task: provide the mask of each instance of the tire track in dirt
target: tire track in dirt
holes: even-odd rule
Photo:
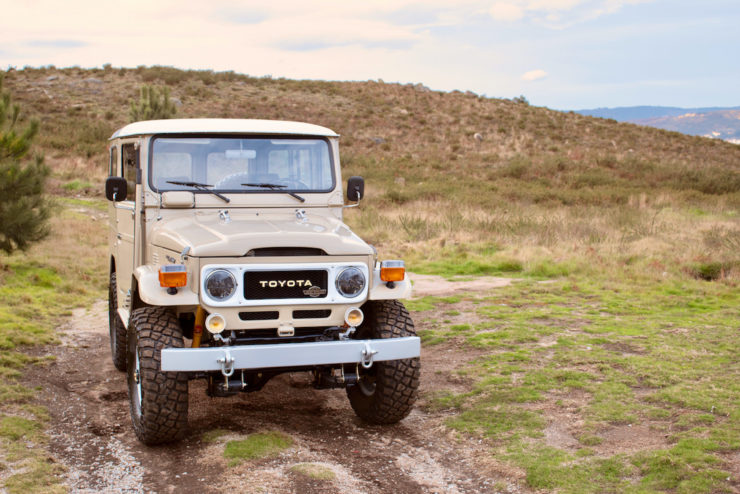
[[[458,439],[443,426],[444,412],[428,412],[419,406],[401,423],[391,426],[369,426],[354,415],[343,390],[317,391],[310,387],[308,374],[293,374],[276,377],[260,392],[213,399],[206,396],[204,382],[190,382],[189,435],[180,443],[147,448],[136,440],[130,423],[125,374],[115,370],[110,357],[107,322],[107,304],[101,301],[88,311],[76,310],[70,322],[59,329],[64,344],[46,349],[57,359],[48,366],[29,370],[27,384],[44,388],[38,400],[49,408],[52,419],[49,432],[51,453],[67,468],[66,483],[72,493],[122,493],[149,492],[206,493],[238,488],[239,492],[366,493],[462,493],[495,492],[494,486],[506,486],[505,492],[522,492],[518,479],[491,467],[489,449],[477,442]],[[277,457],[228,466],[223,456],[224,441],[267,430],[280,430],[293,438],[295,445]],[[317,463],[334,471],[334,480],[317,480],[290,470],[298,463]],[[421,395],[433,391],[436,359],[422,357]],[[217,429],[227,432],[217,443],[202,441],[203,433]],[[457,354],[454,358],[464,361],[465,357]]]

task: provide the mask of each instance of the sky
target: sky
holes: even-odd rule
[[[131,0],[126,2],[103,0],[0,0],[0,69],[44,66],[79,67],[162,65],[296,79],[363,80],[421,84],[435,90],[461,90],[498,98],[525,97],[533,105],[563,110],[644,105],[691,107],[740,106],[740,2],[736,0],[364,0],[295,0],[249,1]]]

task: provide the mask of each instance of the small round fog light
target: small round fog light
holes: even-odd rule
[[[226,322],[223,316],[217,313],[211,313],[206,319],[205,324],[208,331],[215,334],[221,333],[226,327]]]
[[[362,324],[364,320],[364,314],[359,308],[351,307],[345,313],[345,322],[351,327],[356,327]]]

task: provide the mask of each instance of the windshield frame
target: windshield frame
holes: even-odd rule
[[[326,189],[309,189],[287,188],[278,189],[252,188],[246,187],[238,189],[222,189],[210,188],[211,191],[216,191],[222,194],[262,194],[287,195],[286,191],[295,192],[301,194],[325,194],[333,192],[337,186],[337,176],[335,165],[334,148],[329,137],[316,135],[296,134],[242,134],[202,132],[200,133],[163,133],[151,135],[149,139],[147,162],[147,184],[150,190],[159,194],[166,192],[186,190],[195,194],[210,194],[209,190],[156,187],[153,180],[154,145],[157,139],[195,139],[199,138],[230,139],[259,139],[282,140],[303,140],[324,141],[327,147],[331,177],[331,186]]]

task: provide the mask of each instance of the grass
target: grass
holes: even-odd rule
[[[292,438],[278,431],[270,431],[268,432],[250,434],[246,439],[240,440],[228,441],[225,446],[224,453],[224,457],[230,460],[229,462],[230,466],[237,465],[243,461],[277,456],[280,452],[292,446],[293,442]]]
[[[533,277],[500,289],[477,305],[473,322],[435,327],[433,343],[449,342],[485,351],[463,371],[476,381],[467,392],[440,392],[428,397],[430,407],[455,411],[446,424],[463,434],[488,438],[493,454],[525,470],[527,482],[532,488],[573,492],[720,492],[729,489],[729,457],[740,449],[740,395],[737,326],[740,315],[740,294],[734,285],[679,278],[651,278],[643,273],[626,271],[621,278],[569,275],[553,283],[541,284]],[[634,449],[614,444],[610,431],[638,426],[649,429],[652,439],[640,446],[645,439],[636,433]],[[547,430],[563,412],[571,415],[566,425],[571,441],[560,445],[547,438]],[[455,301],[426,300],[440,312],[455,310]],[[423,303],[416,306],[432,311]]]
[[[47,360],[27,354],[32,347],[57,342],[55,327],[76,308],[89,306],[94,300],[104,297],[106,284],[105,222],[90,220],[99,215],[99,206],[89,201],[73,204],[63,200],[58,202],[60,212],[52,220],[52,234],[48,239],[26,252],[0,258],[0,372],[3,378],[0,387],[0,451],[8,468],[0,473],[0,477],[8,493],[49,492],[64,492],[58,481],[61,467],[52,461],[45,449],[46,439],[43,431],[49,419],[45,410],[31,406],[36,391],[18,383],[27,365],[42,365]]]
[[[452,342],[483,356],[459,372],[474,383],[467,392],[439,391],[428,405],[453,411],[448,427],[488,440],[495,455],[524,469],[531,487],[572,492],[710,492],[727,490],[727,459],[738,450],[737,332],[740,267],[740,146],[536,107],[517,101],[431,91],[414,86],[375,82],[321,82],[249,77],[231,72],[183,71],[169,67],[30,69],[7,72],[4,84],[27,113],[20,118],[37,117],[43,122],[37,144],[53,171],[51,187],[64,211],[54,221],[55,236],[27,253],[0,259],[0,415],[44,422],[26,409],[34,394],[17,383],[24,367],[37,362],[25,349],[56,340],[52,328],[73,309],[105,295],[105,202],[79,197],[99,191],[106,173],[106,139],[127,121],[128,108],[143,83],[168,85],[182,117],[244,117],[298,120],[322,124],[341,134],[343,176],[364,175],[367,185],[362,207],[344,212],[348,225],[378,249],[381,258],[403,258],[412,272],[442,275],[449,279],[502,276],[521,280],[491,296],[426,297],[409,301],[425,346]],[[40,451],[9,485],[8,472],[16,472],[16,461],[3,459],[7,490],[39,478],[27,491],[43,492],[56,469]],[[613,451],[612,431],[644,425],[665,439],[641,451]],[[571,433],[577,446],[559,447],[548,444],[546,430],[556,417],[566,413],[579,419]]]
[[[313,463],[301,463],[295,465],[290,468],[291,472],[316,480],[327,481],[335,480],[336,476],[333,470],[325,466]]]

